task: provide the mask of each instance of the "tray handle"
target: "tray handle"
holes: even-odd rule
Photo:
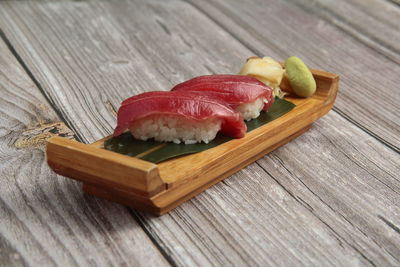
[[[332,104],[334,103],[338,90],[339,79],[339,75],[336,74],[323,71],[314,69],[310,69],[316,81],[317,85],[317,91],[315,95],[317,97],[324,99],[325,105]]]
[[[150,197],[166,189],[166,185],[160,177],[157,165],[149,162],[119,154],[114,152],[88,145],[64,138],[58,137],[54,137],[48,140],[46,152],[48,164],[56,173],[90,184],[107,188],[112,187],[119,188],[143,196]]]

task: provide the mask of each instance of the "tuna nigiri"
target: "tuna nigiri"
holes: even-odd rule
[[[209,96],[225,102],[241,114],[247,120],[256,118],[260,115],[260,111],[263,110],[267,111],[274,101],[272,94],[272,89],[267,86],[253,77],[240,75],[203,75],[184,82],[175,86],[171,91],[183,91],[200,92]]]
[[[121,135],[128,128],[134,137],[141,140],[145,140],[153,138],[157,141],[166,141],[178,143],[183,142],[187,144],[199,142],[203,142],[207,143],[215,138],[218,131],[234,138],[239,138],[243,137],[247,129],[242,116],[225,103],[217,99],[196,93],[179,91],[173,92],[158,91],[144,93],[134,96],[123,101],[118,113],[117,119],[118,123],[113,136]]]

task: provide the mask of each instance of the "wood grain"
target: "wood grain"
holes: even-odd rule
[[[347,33],[361,42],[373,48],[397,63],[400,63],[400,26],[399,22],[400,12],[400,8],[389,1],[383,0],[352,0],[348,1],[340,0],[339,1],[327,0],[312,1],[308,0],[294,1],[288,0],[292,3],[297,5],[303,9],[322,18]]]
[[[0,39],[0,115],[1,119],[0,140],[0,175],[1,179],[0,198],[0,266],[23,266],[27,265],[48,266],[129,265],[133,262],[139,264],[168,265],[158,250],[138,224],[124,208],[114,204],[103,202],[83,194],[79,184],[56,175],[47,167],[44,151],[44,141],[50,136],[58,134],[62,126],[42,127],[60,121],[55,113],[3,42]],[[61,122],[55,125],[65,125]]]
[[[133,215],[176,265],[287,265],[365,266],[399,265],[399,202],[399,155],[333,111],[317,123],[310,131],[298,139],[237,173],[166,215],[159,217],[132,211]],[[193,76],[210,73],[233,73],[238,71],[244,59],[255,53],[208,17],[217,14],[221,20],[228,17],[211,9],[206,16],[190,5],[177,1],[159,2],[129,1],[107,2],[34,2],[0,2],[0,25],[16,50],[41,85],[51,101],[65,118],[86,141],[93,141],[110,133],[115,123],[115,110],[122,99],[138,92],[169,89],[171,85]],[[256,22],[269,30],[277,45],[254,31],[242,36],[255,36],[258,40],[248,39],[265,54],[283,58],[292,53],[311,59],[311,66],[332,71],[350,70],[347,64],[357,62],[349,51],[361,48],[369,66],[357,66],[344,80],[344,91],[349,95],[352,89],[363,101],[352,119],[356,124],[367,126],[376,123],[380,131],[375,134],[392,143],[397,140],[396,128],[382,123],[397,119],[387,112],[394,104],[390,98],[373,98],[382,102],[386,108],[376,113],[381,122],[373,117],[370,121],[358,114],[376,112],[376,107],[368,104],[360,93],[365,87],[368,97],[377,82],[376,73],[383,75],[385,84],[394,85],[396,66],[383,64],[383,69],[370,68],[372,59],[382,60],[379,56],[336,30],[326,22],[320,21],[319,35],[323,34],[324,39],[303,40],[304,32],[296,33],[284,26],[279,12],[270,12],[266,6],[259,9],[269,14]],[[340,48],[329,46],[329,53],[319,50],[318,42],[338,36],[349,53],[344,53]],[[308,52],[295,49],[291,35],[309,46]],[[316,17],[304,17],[304,26],[296,21],[301,27],[315,27]],[[384,86],[383,92],[395,93],[392,86]],[[262,22],[269,18],[276,32]],[[285,4],[280,11],[298,9]],[[238,24],[235,16],[235,30],[245,31]],[[340,63],[336,56],[342,56],[346,64]],[[323,62],[317,59],[322,52],[325,56]],[[366,71],[372,77],[364,81]],[[247,7],[241,7],[244,14],[249,12]],[[106,206],[106,201],[97,200]]]
[[[325,19],[311,12],[317,8],[299,8],[290,1],[264,1],[260,0],[223,2],[212,0],[190,1],[191,4],[209,17],[234,37],[239,39],[242,44],[259,56],[267,55],[284,60],[292,54],[304,59],[310,67],[322,69],[336,73],[341,76],[341,87],[336,104],[335,109],[339,114],[396,151],[400,153],[400,121],[397,115],[399,111],[400,95],[398,91],[398,79],[396,73],[400,73],[400,65],[382,54],[354,38],[349,34],[340,30]],[[392,35],[387,34],[387,39],[396,40]],[[352,16],[348,20],[356,21],[358,17]],[[337,7],[332,1],[332,9]],[[356,12],[355,7],[348,12]],[[372,27],[371,32],[377,30]]]

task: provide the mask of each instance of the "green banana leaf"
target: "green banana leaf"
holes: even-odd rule
[[[138,158],[155,163],[158,163],[174,157],[200,152],[214,147],[233,139],[218,133],[217,137],[207,144],[203,143],[189,144],[191,145],[158,142],[153,140],[143,141],[135,139],[129,132],[126,132],[119,136],[108,139],[104,144],[104,148],[111,151]],[[277,98],[274,103],[267,112],[262,111],[259,117],[250,121],[246,122],[248,132],[276,119],[285,114],[294,108],[296,105],[286,100]]]

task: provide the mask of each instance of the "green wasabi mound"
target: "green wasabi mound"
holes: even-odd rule
[[[288,79],[296,95],[303,97],[308,97],[314,94],[316,90],[316,82],[311,72],[301,59],[297,57],[293,56],[287,59],[285,63],[285,67]]]

